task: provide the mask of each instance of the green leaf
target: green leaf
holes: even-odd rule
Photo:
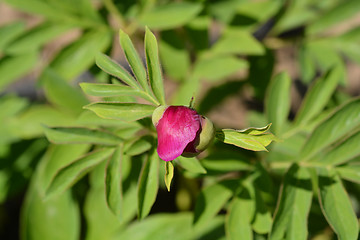
[[[149,213],[156,199],[157,194],[159,185],[159,166],[160,160],[154,148],[151,153],[147,155],[142,169],[138,183],[138,215],[139,219],[145,218]]]
[[[205,225],[221,210],[231,197],[239,184],[239,180],[226,180],[206,187],[202,189],[202,190],[197,198],[195,206],[194,215],[194,223],[196,227],[199,227]]]
[[[349,165],[341,166],[342,167],[337,167],[336,170],[341,177],[343,179],[354,182],[360,184],[360,165],[350,164]]]
[[[300,158],[304,161],[312,157],[317,153],[321,151],[326,147],[338,141],[345,136],[354,132],[354,129],[357,129],[360,125],[360,99],[358,98],[349,102],[341,107],[315,129],[310,137],[305,144],[300,154]]]
[[[215,81],[220,80],[248,67],[247,61],[237,58],[233,56],[213,56],[210,58],[205,58],[198,60],[195,64],[193,72],[193,77],[202,79],[203,78],[209,81]],[[221,71],[218,70],[221,69]]]
[[[107,203],[110,209],[120,221],[122,220],[123,210],[122,184],[121,179],[122,181],[121,172],[122,174],[121,168],[121,164],[123,156],[123,147],[119,146],[115,151],[109,160],[106,170],[105,181],[105,186],[106,197]]]
[[[254,200],[251,196],[247,188],[243,188],[238,196],[235,196],[228,210],[225,225],[227,239],[233,240],[242,239],[246,239],[251,240],[253,239],[253,235],[251,227],[251,222],[254,215],[255,209],[255,205]]]
[[[9,54],[22,54],[28,52],[32,52],[37,51],[45,44],[49,42],[58,36],[64,33],[72,28],[72,25],[57,24],[53,24],[45,23],[31,29],[23,34],[9,45],[6,49],[5,52]]]
[[[142,25],[147,26],[152,29],[163,30],[175,28],[181,26],[185,24],[195,17],[195,16],[199,14],[202,9],[202,5],[198,3],[184,2],[177,2],[175,3],[170,3],[154,7],[154,8],[147,12],[141,15],[139,21]]]
[[[301,79],[302,82],[307,83],[307,84],[311,82],[314,77],[316,73],[316,64],[314,59],[312,55],[312,51],[310,50],[308,46],[304,45],[300,47],[299,51],[298,60],[300,67],[301,73],[300,73],[302,78]]]
[[[171,184],[174,174],[174,167],[171,161],[167,161],[166,163],[165,161],[165,184],[167,188],[168,192],[170,192],[170,188]]]
[[[48,100],[56,106],[66,111],[68,111],[76,115],[80,114],[83,110],[83,106],[89,103],[85,96],[81,92],[79,89],[73,87],[68,83],[54,71],[50,68],[46,68],[41,76],[41,82],[44,88],[45,93]]]
[[[165,98],[165,94],[164,90],[162,74],[159,59],[158,48],[157,41],[153,33],[146,27],[145,40],[145,50],[147,66],[148,74],[150,83],[154,94],[159,101],[161,105],[166,105]]]
[[[98,53],[95,59],[97,66],[107,73],[113,76],[118,78],[127,84],[131,87],[135,89],[139,89],[140,88],[137,82],[121,65],[117,64],[114,60],[110,59],[107,55],[100,53]]]
[[[171,102],[173,106],[174,105],[188,105],[191,99],[196,96],[198,91],[199,91],[200,85],[200,79],[198,78],[192,77],[187,78],[178,89],[176,93]]]
[[[162,66],[167,76],[177,80],[183,80],[187,76],[190,66],[190,57],[188,52],[185,48],[185,44],[177,33],[172,30],[168,30],[170,31],[165,31],[161,32],[161,38],[159,44],[159,50]]]
[[[124,141],[120,138],[112,134],[98,130],[94,130],[85,128],[78,128],[72,127],[64,128],[60,127],[56,128],[49,128],[44,126],[45,134],[48,139],[52,142],[58,144],[73,144],[86,143],[91,144],[110,145],[117,145]]]
[[[280,134],[284,129],[284,125],[286,122],[289,114],[291,101],[290,94],[291,80],[288,74],[283,72],[274,77],[270,83],[269,88],[268,86],[265,102],[265,111],[267,116],[268,122],[272,122],[272,128],[275,134]]]
[[[254,193],[253,193],[255,200],[256,207],[255,210],[255,214],[254,218],[252,222],[252,226],[255,232],[259,233],[260,234],[264,234],[268,233],[271,229],[272,223],[272,218],[271,214],[266,205],[264,202],[263,198],[262,198],[259,190],[257,189],[253,189]],[[266,183],[269,184],[269,182]]]
[[[336,24],[339,24],[340,22],[348,19],[359,12],[360,8],[360,4],[359,1],[353,0],[349,0],[351,1],[340,2],[335,6],[327,12],[324,14],[319,16],[319,18],[313,21],[306,29],[308,34],[311,35],[320,33],[326,30],[330,27]]]
[[[279,141],[273,134],[269,133],[261,133],[267,131],[271,125],[270,124],[264,128],[256,129],[258,128],[251,128],[243,130],[225,129],[216,132],[216,138],[221,141],[225,143],[230,144],[250,150],[255,151],[268,151],[265,147],[269,145],[273,141]]]
[[[198,159],[194,157],[190,158],[186,158],[181,156],[179,156],[176,160],[177,163],[186,170],[192,173],[199,174],[206,174],[207,172],[201,164]]]
[[[360,132],[356,133],[345,140],[340,144],[335,147],[332,148],[323,155],[319,156],[318,158],[312,159],[312,161],[316,161],[329,165],[337,165],[342,164],[360,155],[360,150],[359,146],[360,138]]]
[[[1,59],[0,60],[0,74],[1,78],[0,85],[0,91],[3,91],[7,86],[9,84],[26,74],[35,66],[38,61],[38,53],[31,52],[33,53],[29,53],[22,55],[11,57],[5,57]]]
[[[234,28],[226,29],[226,30],[219,40],[215,43],[211,49],[211,52],[218,54],[236,54],[257,55],[261,55],[265,53],[265,51],[263,47],[249,32]]]
[[[156,105],[159,105],[158,101],[151,96],[147,93],[139,89],[134,89],[131,87],[122,85],[112,84],[105,84],[85,83],[80,83],[80,85],[82,89],[87,95],[94,96],[103,97],[126,96],[135,96],[140,97]]]
[[[1,53],[5,51],[6,49],[9,43],[10,43],[20,35],[25,29],[25,25],[23,22],[17,21],[16,22],[12,22],[8,24],[4,25],[0,27],[0,36],[2,36],[0,39],[0,51]]]
[[[141,104],[133,103],[125,103],[105,102],[100,102],[96,103],[90,104],[83,108],[88,109],[94,112],[99,116],[103,118],[120,120],[127,121],[134,121],[146,117],[151,116],[156,107],[152,105]]]
[[[151,139],[150,139],[146,136],[144,137],[135,139],[135,141],[131,141],[130,143],[125,145],[124,152],[127,156],[133,156],[141,154],[151,149],[152,145]]]
[[[101,29],[99,30],[94,30],[90,31],[85,34],[80,38],[68,46],[59,53],[50,65],[57,73],[65,79],[70,81],[77,77],[94,64],[94,59],[97,53],[103,51],[110,45],[112,36],[111,32]]]
[[[356,239],[358,238],[359,231],[359,227],[358,220],[353,209],[349,198],[342,184],[340,179],[334,170],[330,171],[323,168],[319,170],[319,199],[322,211],[325,217],[332,228],[337,235],[339,240]]]
[[[203,159],[201,160],[201,164],[210,172],[217,172],[221,173],[225,172],[236,171],[250,170],[254,168],[253,167],[247,156],[241,154],[223,150],[221,151],[217,151],[213,153],[211,153]]]
[[[145,91],[146,92],[150,94],[152,92],[151,91],[148,84],[146,72],[145,68],[142,61],[133,44],[130,38],[126,33],[121,30],[120,31],[119,33],[120,43],[123,50],[127,60],[137,80]]]
[[[280,196],[278,206],[275,215],[273,226],[270,235],[269,240],[281,239],[306,240],[308,235],[308,228],[307,221],[312,199],[312,187],[310,175],[307,169],[301,168],[294,164],[286,173],[284,182]]]
[[[93,167],[103,161],[111,155],[115,150],[111,148],[109,149],[103,149],[92,152],[80,158],[61,169],[56,174],[46,192],[47,198],[50,198],[50,196],[55,196],[69,188],[77,181],[87,173]]]
[[[337,67],[331,70],[323,77],[318,79],[314,84],[308,91],[296,116],[295,124],[299,124],[306,125],[310,120],[318,115],[323,109],[329,101],[335,90],[341,78],[341,70]]]

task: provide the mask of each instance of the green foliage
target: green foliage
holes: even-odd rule
[[[360,64],[360,29],[357,19],[360,5],[358,0],[339,1],[296,0],[292,1],[248,0],[115,1],[69,0],[5,0],[2,4],[28,15],[0,26],[0,204],[0,239],[15,239],[14,227],[17,215],[9,207],[21,202],[20,231],[21,239],[180,239],[271,239],[325,239],[357,240],[359,236],[360,132],[360,107],[359,90],[349,79],[353,77],[349,69]],[[201,113],[214,121],[216,127],[227,125],[220,117],[233,120],[231,128],[216,129],[216,139],[206,150],[195,157],[179,157],[170,162],[163,162],[156,152],[157,136],[150,117],[158,106],[173,105],[194,106]],[[27,19],[34,17],[36,21],[30,25]],[[231,118],[240,115],[243,122]],[[246,110],[237,107],[240,101]]]

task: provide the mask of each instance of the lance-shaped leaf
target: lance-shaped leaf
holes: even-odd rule
[[[156,199],[157,194],[159,185],[159,166],[160,160],[154,148],[151,153],[147,155],[142,169],[138,183],[138,215],[139,219],[145,218],[149,213]]]
[[[101,97],[105,97],[126,96],[133,96],[140,97],[156,105],[159,105],[159,102],[147,93],[139,89],[135,89],[131,87],[122,85],[114,84],[104,84],[84,83],[80,83],[80,85],[82,89],[87,95]]]
[[[166,186],[168,191],[170,192],[170,188],[171,184],[174,174],[174,167],[171,161],[167,161],[166,163],[165,161],[165,178],[164,176],[165,184]]]
[[[103,149],[95,151],[80,158],[71,163],[58,171],[58,172],[53,179],[51,183],[46,192],[47,197],[53,196],[62,192],[69,188],[78,180],[88,172],[89,172],[91,168],[101,162],[107,158],[115,151],[111,148],[109,149]]]
[[[304,125],[321,112],[322,109],[326,106],[335,90],[337,85],[341,78],[341,69],[338,67],[331,69],[324,77],[317,79],[313,86],[309,89],[296,116],[295,124],[300,124]]]
[[[360,184],[360,165],[351,164],[340,167],[337,167],[336,170],[338,172],[342,179],[346,179],[346,180],[354,182]]]
[[[197,199],[195,206],[194,219],[194,223],[196,227],[200,227],[204,225],[210,221],[224,206],[231,197],[236,190],[238,186],[239,182],[238,180],[226,180],[206,187],[201,191]]]
[[[0,40],[0,52],[2,52],[5,50],[6,50],[7,45],[9,44],[21,34],[25,29],[25,25],[23,22],[19,21],[14,21],[8,24],[0,26],[0,35],[2,36]]]
[[[271,124],[270,124],[263,128],[250,128],[242,130],[226,129],[221,130],[216,132],[216,138],[225,143],[230,144],[250,150],[257,151],[268,151],[265,147],[269,145],[273,141],[278,141],[277,137],[270,133],[265,133],[270,128]]]
[[[206,174],[206,171],[197,158],[193,157],[194,158],[187,158],[180,156],[175,161],[182,167],[188,171],[192,173],[199,174]]]
[[[110,209],[117,217],[121,222],[123,211],[122,213],[123,205],[121,174],[122,173],[121,168],[121,164],[123,156],[123,147],[119,146],[110,158],[106,169],[105,184],[106,198],[107,204]]]
[[[113,76],[118,78],[133,88],[136,89],[140,88],[140,87],[135,79],[121,66],[104,54],[100,53],[98,53],[95,60],[98,67],[99,67],[104,71]]]
[[[147,136],[144,137],[135,139],[126,143],[124,149],[124,153],[128,156],[133,156],[141,154],[151,149],[152,145],[152,139]]]
[[[45,134],[48,139],[52,142],[58,144],[74,144],[85,143],[105,145],[116,145],[124,141],[122,139],[112,134],[98,130],[89,129],[85,128],[69,127],[63,127],[51,128],[44,126]]]
[[[121,30],[120,29],[119,37],[121,46],[125,54],[127,60],[136,78],[142,87],[146,92],[151,93],[151,91],[148,84],[147,79],[146,71],[142,61],[133,44],[130,38],[126,33]]]
[[[304,161],[309,159],[317,153],[321,151],[326,147],[338,141],[345,136],[350,134],[354,132],[354,129],[357,129],[360,125],[360,99],[357,98],[339,108],[338,110],[323,122],[315,129],[301,151],[300,156]]]
[[[276,212],[272,229],[270,235],[269,240],[275,240],[287,238],[287,239],[300,240],[306,240],[308,235],[307,224],[307,220],[312,198],[312,188],[310,175],[307,169],[301,168],[294,164],[288,171],[285,176],[284,184],[283,184]]]
[[[255,204],[254,200],[251,196],[247,188],[244,187],[239,195],[235,196],[228,210],[225,224],[226,234],[229,240],[246,239],[251,240],[253,239],[253,235],[251,227],[251,222],[253,218],[255,209]]]
[[[340,240],[357,239],[359,232],[359,227],[358,220],[353,209],[349,198],[342,184],[340,179],[334,170],[328,170],[322,167],[319,171],[319,199],[323,214],[334,231],[337,235]]]
[[[100,102],[96,103],[90,104],[83,108],[88,109],[94,112],[99,116],[103,118],[120,120],[127,121],[133,121],[141,119],[146,117],[151,116],[156,107],[152,105],[141,104],[135,103],[126,103],[106,102]]]
[[[175,2],[173,3],[165,4],[155,7],[149,11],[141,15],[139,22],[144,25],[152,29],[157,29],[162,30],[174,28],[182,25],[186,23],[195,17],[202,9],[202,5],[198,3],[186,2]]]
[[[156,97],[162,105],[166,105],[165,100],[165,95],[162,76],[160,63],[159,60],[158,48],[157,41],[153,33],[146,27],[145,40],[145,48],[147,67],[149,79],[152,89],[153,92]]]
[[[356,133],[345,140],[340,144],[335,147],[331,148],[324,154],[326,155],[319,155],[315,158],[311,160],[313,161],[317,161],[323,163],[327,165],[337,165],[342,164],[360,155],[360,150],[359,146],[360,138],[360,132]]]
[[[272,123],[272,127],[275,134],[279,134],[283,128],[287,120],[288,115],[290,110],[290,102],[291,104],[290,94],[291,80],[287,73],[283,72],[274,77],[271,82],[268,88],[265,103],[265,109],[268,121]]]

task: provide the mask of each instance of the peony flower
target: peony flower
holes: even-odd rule
[[[158,144],[157,151],[160,158],[165,161],[171,161],[180,156],[190,157],[198,155],[201,152],[206,149],[213,139],[215,131],[212,122],[205,117],[200,115],[194,110],[188,107],[182,106],[159,106],[154,112],[152,117],[153,123],[156,128],[158,136]]]

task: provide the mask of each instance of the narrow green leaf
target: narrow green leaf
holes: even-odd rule
[[[0,52],[4,52],[4,51],[8,45],[10,43],[20,35],[25,29],[25,25],[23,22],[17,21],[16,22],[12,22],[8,24],[4,25],[0,27],[0,37],[1,35],[0,42]]]
[[[119,33],[120,43],[123,50],[127,60],[137,80],[145,91],[150,94],[152,92],[151,91],[148,84],[146,72],[145,68],[142,61],[133,44],[130,38],[126,33],[121,30],[120,31]]]
[[[53,69],[61,76],[65,79],[70,81],[77,77],[94,64],[94,59],[97,53],[103,51],[110,45],[112,36],[111,32],[103,29],[89,31],[80,38],[61,51],[51,63],[50,66]]]
[[[45,134],[48,139],[52,142],[58,144],[73,144],[86,143],[91,144],[110,145],[116,145],[124,141],[122,139],[112,134],[98,130],[89,129],[85,128],[66,127],[49,128],[44,126]]]
[[[112,119],[127,121],[134,121],[146,117],[151,116],[156,107],[152,105],[141,104],[133,103],[125,103],[105,102],[100,102],[96,103],[90,104],[83,108],[88,109],[94,112],[99,116],[103,118]]]
[[[157,194],[159,185],[159,168],[160,160],[154,148],[151,153],[146,157],[140,176],[138,183],[138,215],[139,219],[145,218],[149,213],[156,199]]]
[[[242,130],[224,129],[220,130],[222,131],[217,131],[216,134],[216,138],[221,141],[225,143],[230,144],[250,150],[255,151],[268,151],[265,147],[269,145],[272,141],[276,141],[278,140],[273,134],[269,133],[263,133],[254,135],[250,133],[253,130]],[[246,131],[250,131],[250,132],[246,132]]]
[[[153,33],[146,27],[145,40],[145,50],[147,66],[148,74],[150,83],[154,94],[159,101],[161,105],[166,105],[165,99],[165,95],[161,70],[161,65],[160,67],[158,48],[157,41]]]
[[[346,179],[346,180],[354,182],[358,184],[360,184],[360,165],[350,164],[349,165],[341,166],[342,167],[337,167],[336,170],[338,172],[342,179]]]
[[[323,155],[319,156],[318,158],[314,158],[313,161],[318,161],[325,164],[332,165],[337,165],[342,164],[360,155],[360,150],[359,146],[360,138],[360,132],[356,133],[345,140],[339,145],[336,145],[338,146],[332,148]]]
[[[46,68],[41,76],[41,84],[43,85],[46,96],[49,101],[56,106],[66,111],[68,111],[76,115],[80,114],[83,110],[83,106],[89,103],[85,96],[81,93],[80,89],[73,87],[68,83],[63,78],[50,68]]]
[[[5,57],[1,59],[0,60],[0,74],[1,78],[0,85],[0,91],[4,90],[5,87],[9,84],[21,77],[27,73],[36,65],[38,57],[38,53],[27,53],[27,54],[11,57]]]
[[[28,52],[33,52],[38,50],[45,44],[49,42],[53,39],[71,29],[72,27],[71,25],[57,24],[44,23],[31,29],[23,34],[9,45],[6,49],[5,52],[9,54],[22,54]]]
[[[240,29],[233,28],[231,29],[227,29],[221,37],[213,46],[211,50],[213,53],[220,54],[238,54],[257,55],[261,55],[265,53],[263,46],[248,32]]]
[[[312,55],[312,51],[310,50],[308,46],[304,45],[300,47],[298,57],[298,61],[300,66],[301,74],[300,72],[302,79],[301,77],[302,82],[306,83],[306,84],[310,83],[313,79],[316,73],[316,64],[314,59]]]
[[[182,167],[188,171],[192,173],[199,174],[206,174],[207,172],[201,164],[198,159],[194,157],[192,158],[187,158],[180,156],[175,161]]]
[[[275,215],[274,221],[270,235],[269,240],[287,239],[298,240],[306,240],[308,235],[307,219],[311,205],[312,195],[312,187],[310,175],[307,169],[301,168],[294,164],[286,173],[284,182],[278,202],[279,201]]]
[[[192,76],[192,77],[189,78],[185,80],[179,88],[172,100],[172,102],[171,100],[172,105],[188,105],[192,97],[196,97],[198,90],[199,92],[200,86],[200,79]]]
[[[324,14],[318,16],[320,17],[311,23],[307,28],[307,33],[311,35],[316,34],[317,34],[326,30],[330,27],[343,21],[358,13],[360,9],[360,5],[359,1],[353,0],[349,0],[351,1],[340,2],[335,6]]]
[[[346,191],[343,186],[340,179],[334,170],[330,171],[323,168],[319,170],[319,199],[322,211],[328,222],[335,232],[340,240],[344,240],[357,239],[359,234],[359,227],[358,220],[353,209],[349,198]]]
[[[110,156],[115,150],[111,148],[109,149],[103,149],[95,151],[84,156],[71,163],[65,167],[59,170],[57,174],[56,174],[46,192],[47,198],[49,198],[62,192],[69,188],[78,180],[88,172],[91,168],[104,160]]]
[[[270,83],[269,88],[268,86],[265,102],[265,111],[267,116],[268,122],[273,123],[272,128],[275,134],[279,135],[284,129],[284,124],[286,123],[290,110],[290,105],[291,101],[290,94],[291,80],[289,76],[286,72],[282,72],[274,77]]]
[[[166,163],[165,161],[165,184],[167,188],[168,192],[170,192],[170,188],[171,184],[174,174],[174,167],[171,161],[167,161]]]
[[[272,125],[272,123],[270,123],[264,127],[251,127],[244,129],[240,130],[236,130],[239,132],[251,135],[259,135],[263,134],[269,130]]]
[[[209,58],[205,58],[198,60],[195,64],[193,72],[193,77],[198,78],[205,79],[209,81],[215,81],[220,80],[248,67],[247,61],[237,58],[233,56],[216,56],[216,55]],[[221,69],[221,71],[218,70]]]
[[[253,167],[247,156],[242,154],[221,150],[223,151],[217,151],[213,153],[211,153],[203,159],[201,160],[201,164],[210,172],[221,173],[233,171],[238,171],[249,170],[253,169]]]
[[[141,24],[148,27],[152,29],[162,30],[174,28],[183,25],[195,17],[202,9],[202,5],[198,3],[186,2],[173,2],[175,3],[170,3],[162,5],[157,6],[142,15],[139,20]]]
[[[264,202],[263,198],[262,198],[259,190],[257,189],[253,189],[253,193],[255,200],[255,205],[256,205],[254,218],[252,221],[252,227],[254,231],[260,234],[264,234],[268,233],[271,229],[272,223],[272,218],[271,214],[266,205]],[[270,182],[266,183],[269,184],[269,183]]]
[[[119,146],[114,152],[110,158],[106,169],[105,182],[105,186],[106,198],[107,204],[110,209],[120,221],[122,220],[123,210],[122,212],[123,206],[122,188],[121,175],[122,171],[121,170],[121,164],[123,156],[123,147]]]
[[[135,141],[131,141],[130,143],[125,145],[124,152],[127,156],[133,156],[141,154],[151,149],[152,146],[151,139],[150,139],[146,136],[144,137],[135,139]]]
[[[87,94],[91,96],[105,97],[126,96],[135,96],[140,97],[156,105],[159,105],[159,102],[147,93],[139,89],[134,89],[131,87],[122,85],[112,84],[106,84],[84,83],[80,83],[80,85],[83,91]]]
[[[204,225],[210,221],[224,206],[231,197],[238,186],[239,182],[238,180],[226,180],[203,188],[198,197],[195,205],[194,216],[194,224],[198,227]]]
[[[303,148],[299,156],[304,160],[308,160],[312,157],[317,153],[321,151],[326,147],[334,143],[345,136],[352,133],[356,129],[360,126],[360,99],[358,98],[349,102],[341,107],[315,129]]]
[[[317,116],[326,105],[329,101],[337,86],[341,78],[341,72],[340,68],[336,67],[331,70],[323,77],[318,79],[312,87],[308,91],[296,116],[295,124],[300,124],[305,125],[312,119]]]
[[[251,227],[251,222],[254,215],[255,208],[255,204],[254,200],[251,196],[247,188],[243,188],[238,196],[235,196],[228,210],[225,225],[227,239],[233,240],[242,239],[253,240],[253,235]]]
[[[106,55],[102,53],[98,53],[95,59],[97,66],[107,73],[113,76],[118,78],[127,84],[131,87],[135,89],[136,89],[140,88],[137,82],[122,66],[118,64],[113,60],[111,59]]]

